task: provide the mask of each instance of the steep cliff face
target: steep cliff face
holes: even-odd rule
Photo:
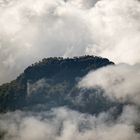
[[[5,84],[0,87],[0,111],[14,110],[19,109],[28,109],[26,110],[35,109],[49,109],[53,107],[63,106],[67,106],[74,109],[78,110],[82,112],[93,113],[97,113],[104,110],[108,109],[112,106],[117,104],[113,103],[102,96],[102,89],[97,89],[91,90],[79,89],[77,86],[78,81],[90,71],[100,68],[105,66],[114,64],[114,63],[105,58],[98,57],[92,56],[81,56],[83,57],[65,58],[46,58],[41,61],[30,66],[15,80],[10,83]]]

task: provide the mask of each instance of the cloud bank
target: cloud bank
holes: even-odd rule
[[[13,79],[23,71],[28,65],[40,60],[45,57],[54,56],[62,56],[67,57],[83,55],[87,54],[98,55],[108,58],[117,63],[123,62],[133,64],[140,62],[140,58],[139,54],[140,50],[140,24],[139,26],[140,18],[140,2],[137,0],[69,0],[24,0],[12,0],[8,1],[2,0],[0,2],[0,63],[1,67],[0,78],[0,83],[4,83]]]
[[[120,117],[122,121],[122,124],[124,123],[123,121],[128,120],[128,124],[131,124],[132,119],[134,122],[132,123],[137,126],[139,126],[140,120],[138,119],[140,110],[139,108],[140,106],[140,89],[139,84],[140,86],[140,79],[139,81],[140,75],[140,65],[138,64],[133,65],[123,64],[119,64],[117,65],[107,66],[103,68],[93,71],[92,71],[83,78],[78,84],[79,88],[90,89],[100,89],[104,91],[103,93],[105,97],[109,98],[110,100],[119,102],[124,104],[122,116]],[[127,138],[128,140],[131,139],[131,135],[132,137],[134,136],[130,131],[130,136],[128,133]],[[119,129],[122,131],[125,129],[123,127]],[[126,138],[122,138],[123,136],[123,134],[122,133],[120,138],[124,139]],[[134,105],[134,109],[133,107],[130,107],[130,105]],[[134,120],[137,120],[136,123]],[[113,140],[115,139],[113,136]],[[118,132],[117,129],[116,132]],[[113,133],[112,136],[114,135]],[[129,104],[129,108],[128,106]]]
[[[131,66],[132,65],[122,64],[118,64],[120,65],[112,66],[108,66],[100,69],[96,71],[91,72],[85,77],[80,81],[79,86],[85,88],[100,88],[104,90],[105,97],[106,96],[110,98],[110,99],[115,100],[122,102],[130,102],[140,105],[140,83],[140,79],[139,81],[140,75],[140,66],[139,64]]]
[[[78,139],[83,140],[87,139],[94,140],[131,140],[131,139],[135,140],[139,140],[140,136],[139,134],[135,132],[135,129],[133,123],[137,121],[138,118],[135,117],[136,111],[135,107],[131,106],[127,106],[124,110],[122,114],[115,123],[111,118],[110,120],[111,117],[109,113],[102,113],[97,117],[85,114],[82,114],[78,112],[70,110],[66,108],[61,108],[53,109],[53,110],[49,112],[45,112],[34,114],[30,112],[25,112],[17,111],[12,113],[8,113],[3,115],[0,115],[0,129],[2,133],[1,136],[4,140],[10,140],[8,139],[15,140],[52,140],[73,140],[71,139],[80,140]]]

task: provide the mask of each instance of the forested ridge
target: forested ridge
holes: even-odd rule
[[[0,86],[0,112],[4,112],[8,110],[25,109],[29,110],[34,108],[35,110],[40,109],[40,106],[44,106],[44,109],[49,109],[53,107],[63,106],[67,106],[74,109],[78,110],[82,112],[95,113],[105,110],[109,109],[113,105],[117,105],[105,98],[102,94],[103,91],[101,89],[87,90],[77,88],[77,84],[83,76],[84,76],[89,72],[108,65],[113,65],[114,63],[105,58],[98,57],[94,56],[80,56],[82,57],[67,58],[57,57],[45,58],[41,61],[34,64],[25,69],[23,73],[17,77],[17,79],[12,81],[9,83],[4,84]]]

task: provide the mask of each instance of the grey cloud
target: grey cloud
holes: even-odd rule
[[[140,136],[139,134],[135,132],[133,124],[129,124],[129,118],[127,118],[124,122],[120,117],[115,123],[110,121],[110,122],[105,121],[104,116],[108,116],[109,118],[109,114],[105,113],[100,114],[98,117],[92,116],[87,114],[83,114],[70,110],[66,108],[57,108],[55,109],[54,109],[50,112],[45,112],[34,114],[32,113],[34,112],[25,112],[17,111],[12,113],[8,113],[1,115],[0,116],[0,129],[2,133],[3,131],[3,139],[6,140],[10,139],[13,140],[26,140],[24,139],[33,140],[49,140],[53,139],[58,140],[69,140],[73,139],[78,140],[78,139],[85,140],[83,139],[100,140],[132,140],[130,139],[139,140]],[[123,112],[122,117],[123,118],[125,112]],[[127,107],[132,111],[130,106]]]

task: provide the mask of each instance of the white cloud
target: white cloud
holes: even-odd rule
[[[0,55],[1,73],[0,75],[1,83],[9,80],[16,76],[26,67],[30,64],[43,58],[43,57],[56,56],[73,56],[83,54],[85,54],[85,47],[93,41],[90,37],[90,32],[84,20],[83,21],[83,16],[84,12],[71,4],[68,4],[61,0],[55,0],[51,1],[45,0],[41,1],[37,0],[36,1],[30,0],[31,1],[26,0],[24,1],[16,0],[18,1],[13,1],[9,4],[0,7],[0,17],[1,15],[0,24],[1,27],[0,32]]]
[[[140,49],[139,45],[140,41],[139,34],[140,36],[140,30],[139,32],[140,27],[139,23],[140,19],[140,5],[139,1],[135,0],[122,0],[124,1],[118,0],[100,0],[89,12],[89,18],[91,21],[91,27],[96,43],[95,47],[92,47],[86,50],[91,54],[95,53],[95,54],[107,57],[114,61],[118,63],[123,62],[127,63],[132,64],[139,62],[140,62],[140,58],[139,55]]]
[[[64,0],[41,0],[43,1],[35,0],[23,0],[25,1],[18,0],[6,1],[2,0],[0,3],[0,60],[1,69],[0,78],[0,84],[13,79],[20,73],[30,64],[35,62],[45,57],[54,56],[71,56],[89,54],[99,55],[105,57],[109,58],[113,61],[117,63],[123,62],[133,64],[140,62],[140,55],[139,57],[140,48],[139,43],[140,45],[140,30],[139,32],[140,26],[139,24],[140,20],[140,2],[136,0],[92,0]]]
[[[139,134],[134,131],[134,126],[135,125],[126,123],[129,122],[129,118],[125,119],[125,122],[123,119],[119,118],[118,117],[118,121],[114,122],[111,120],[107,122],[107,121],[103,119],[105,115],[109,117],[107,113],[103,113],[101,114],[97,117],[90,115],[78,113],[78,112],[70,110],[66,108],[56,108],[58,109],[54,109],[50,112],[35,113],[31,112],[16,112],[0,115],[0,130],[6,133],[5,134],[3,138],[5,140],[11,139],[12,140],[49,140],[53,139],[60,140],[73,140],[71,139],[80,140],[90,139],[93,140],[131,140],[131,139],[135,140],[139,140],[140,136]],[[131,105],[126,108],[130,108],[130,111],[133,112],[131,109]],[[122,118],[124,117],[125,111],[122,114]]]
[[[114,66],[109,66],[90,73],[80,82],[80,86],[87,88],[94,88],[98,86],[105,90],[105,95],[114,100],[114,99],[123,102],[132,102],[139,106],[140,94],[140,79],[140,65],[135,63],[140,63],[140,13],[140,2],[137,0],[80,0],[37,0],[1,0],[0,3],[0,84],[13,79],[30,64],[48,56],[71,56],[89,54],[99,55],[110,59],[117,63],[124,62],[128,64],[122,64]],[[6,132],[4,140],[39,140],[50,139],[63,140],[69,140],[73,139],[78,140],[83,140],[87,139],[96,140],[139,140],[140,136],[134,130],[134,124],[139,121],[139,110],[135,107],[129,106],[125,106],[121,116],[115,121],[110,120],[110,112],[102,113],[97,117],[80,113],[65,109],[56,109],[51,112],[52,117],[49,118],[50,113],[46,112],[38,113],[28,112],[17,112],[2,114],[0,114],[0,130]],[[83,124],[88,127],[79,132],[79,126]]]
[[[119,64],[121,65],[112,66],[108,66],[100,69],[96,71],[91,72],[85,77],[80,81],[79,85],[80,87],[89,88],[100,88],[104,90],[105,90],[105,92],[104,94],[111,99],[119,100],[121,102],[132,102],[137,104],[140,105],[140,101],[139,103],[140,97],[140,89],[139,84],[140,86],[140,79],[139,81],[140,75],[140,66],[139,64],[131,66],[132,65],[123,64]]]

